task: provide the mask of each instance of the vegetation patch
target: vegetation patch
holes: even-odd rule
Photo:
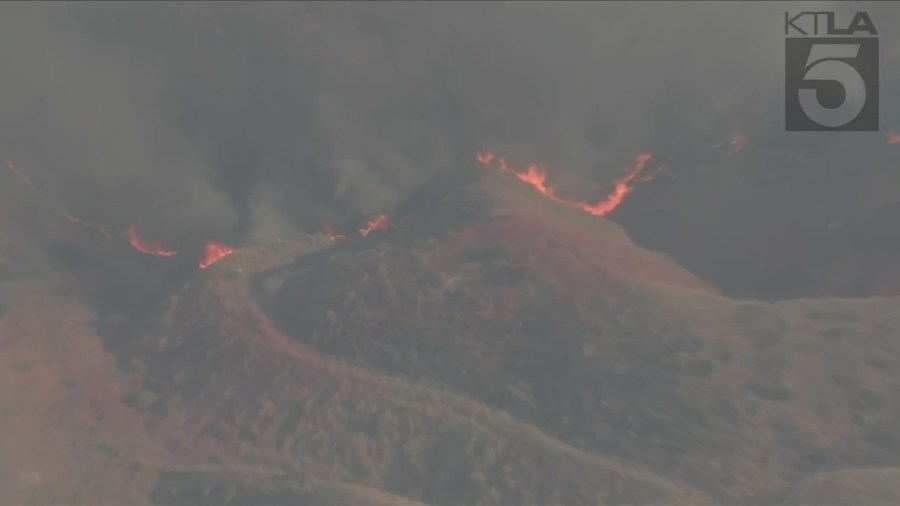
[[[776,402],[785,402],[792,398],[791,391],[782,385],[776,384],[764,384],[756,382],[751,382],[747,384],[747,388],[758,397],[764,400]]]

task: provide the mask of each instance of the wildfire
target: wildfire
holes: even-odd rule
[[[385,228],[389,225],[389,221],[387,215],[381,214],[375,218],[370,221],[364,226],[359,230],[360,235],[365,236],[376,230]]]
[[[112,235],[103,224],[83,220],[73,215],[66,208],[60,208],[54,204],[52,200],[38,188],[24,172],[13,162],[5,157],[3,161],[6,167],[31,190],[46,207],[53,211],[59,211],[66,220],[73,223],[78,224],[86,228],[94,229],[106,238],[112,238]]]
[[[593,205],[581,203],[574,203],[589,213],[596,216],[604,216],[620,205],[626,195],[632,191],[632,187],[628,185],[642,173],[646,166],[652,158],[652,154],[648,153],[639,154],[632,166],[623,177],[616,181],[614,189],[605,199]]]
[[[15,175],[22,183],[30,189],[47,208],[60,214],[65,220],[96,231],[106,239],[114,239],[115,237],[104,224],[85,220],[74,215],[65,208],[56,204],[11,160],[4,156],[3,163],[11,173]],[[168,249],[160,244],[148,244],[141,240],[134,225],[129,225],[124,232],[123,238],[136,250],[142,253],[162,257],[170,257],[178,255],[177,251]],[[199,265],[201,269],[207,268],[233,252],[233,248],[217,242],[211,241],[206,244],[205,254]]]
[[[339,234],[335,234],[331,226],[326,223],[323,227],[325,235],[326,235],[329,241],[333,241],[345,238],[345,236]]]
[[[541,194],[559,203],[582,210],[595,216],[604,216],[618,207],[626,195],[632,191],[632,183],[636,181],[645,181],[651,179],[661,168],[652,174],[641,175],[652,157],[652,153],[643,153],[637,156],[633,164],[623,176],[616,181],[613,191],[602,200],[594,204],[564,198],[557,195],[555,189],[547,184],[547,174],[535,165],[531,165],[524,171],[519,171],[510,167],[505,160],[489,152],[483,152],[476,155],[477,161],[483,165],[490,166],[496,161],[497,168],[505,172],[512,173],[521,181],[531,186]]]
[[[346,235],[335,233],[329,224],[323,225],[323,231],[329,241],[336,241],[360,236],[365,237],[377,230],[404,224],[406,221],[401,219],[399,223],[394,223],[390,217],[386,214],[382,214],[370,220],[366,224],[359,228],[356,234]]]
[[[486,153],[480,153],[476,154],[476,159],[477,157],[478,162],[484,165],[489,165],[493,161],[494,157],[493,153],[488,152]]]
[[[35,194],[40,201],[50,210],[58,213],[68,221],[94,230],[107,239],[115,239],[116,237],[107,226],[101,223],[88,221],[74,215],[65,208],[58,205],[46,194],[11,160],[0,153],[0,157],[7,169]],[[178,255],[177,251],[169,249],[158,243],[152,244],[145,242],[139,237],[137,229],[134,225],[129,225],[121,236],[132,248],[144,254],[162,257],[172,257]],[[205,246],[204,255],[198,264],[199,269],[206,269],[235,252],[233,247],[214,241],[208,241]],[[388,215],[382,214],[371,220],[358,230],[360,236],[367,236],[374,231],[392,226]],[[330,241],[347,238],[347,236],[336,234],[326,224],[325,231]]]
[[[888,144],[891,145],[895,145],[900,144],[900,133],[896,132],[891,132],[886,134],[886,139]]]
[[[234,249],[226,245],[212,241],[209,241],[205,247],[205,254],[203,259],[199,265],[199,269],[205,269],[209,267],[234,252]]]
[[[153,245],[144,244],[138,237],[135,227],[132,225],[127,228],[125,233],[128,240],[132,247],[138,251],[146,254],[164,257],[176,256],[179,253],[175,251],[166,249],[159,244]]]

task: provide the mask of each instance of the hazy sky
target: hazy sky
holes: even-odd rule
[[[133,222],[152,236],[173,241],[186,235],[214,235],[245,241],[319,230],[323,221],[355,220],[386,210],[411,189],[437,174],[471,164],[477,148],[492,148],[516,160],[546,163],[561,185],[610,180],[642,149],[718,124],[726,133],[755,111],[757,123],[780,128],[783,78],[783,3],[775,3],[473,3],[224,3],[96,3],[0,4],[0,146],[56,198],[86,216],[100,218],[121,227]],[[866,5],[882,35],[882,83],[896,82],[898,9]],[[896,112],[884,115],[883,125],[900,124]],[[805,10],[833,4],[801,3]]]

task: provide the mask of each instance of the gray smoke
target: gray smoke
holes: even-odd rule
[[[472,163],[474,151],[484,147],[499,151],[517,163],[538,161],[549,166],[562,185],[609,180],[666,132],[684,131],[684,123],[711,124],[763,104],[781,103],[784,4],[568,3],[380,3],[2,4],[0,14],[0,146],[57,199],[86,216],[122,226],[133,222],[149,235],[166,241],[197,235],[254,241],[320,229],[323,223],[357,220],[387,210],[415,187],[437,175]],[[872,14],[882,32],[897,24],[895,12]],[[884,55],[896,61],[897,45],[883,37]],[[821,5],[802,3],[805,11]]]

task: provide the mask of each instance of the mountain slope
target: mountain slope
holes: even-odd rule
[[[444,389],[415,383],[334,360],[294,342],[272,327],[267,317],[253,308],[248,282],[255,266],[274,254],[263,249],[240,251],[182,294],[164,318],[166,325],[121,349],[110,343],[111,350],[124,361],[141,360],[144,397],[152,399],[143,406],[157,421],[160,433],[196,435],[188,443],[193,449],[204,448],[211,458],[224,459],[237,446],[252,465],[299,472],[319,480],[351,482],[431,504],[514,502],[569,503],[652,503],[664,500],[703,500],[703,494],[603,457],[576,449],[497,409]]]
[[[443,389],[459,391],[512,414],[573,445],[621,459],[664,476],[674,477],[728,501],[747,500],[782,491],[807,473],[822,469],[896,462],[900,448],[890,421],[900,406],[891,371],[900,350],[892,336],[899,325],[895,299],[843,300],[803,300],[774,304],[727,300],[665,259],[641,250],[602,223],[592,230],[573,226],[581,218],[543,213],[539,219],[527,208],[517,215],[502,211],[494,218],[403,249],[391,247],[390,240],[362,251],[337,251],[326,257],[310,256],[275,274],[277,288],[260,294],[282,328],[303,343],[356,364]]]
[[[213,267],[190,275],[173,293],[140,298],[140,312],[109,295],[90,297],[97,314],[85,307],[77,285],[65,276],[2,285],[17,300],[0,319],[4,350],[4,413],[20,404],[19,389],[29,392],[31,407],[0,419],[0,429],[18,434],[20,440],[69,438],[78,444],[51,444],[32,457],[31,469],[60,469],[42,476],[13,472],[14,461],[0,462],[10,501],[17,502],[293,503],[554,504],[667,504],[792,502],[819,491],[817,477],[870,466],[900,467],[900,397],[894,372],[900,358],[895,336],[900,324],[896,298],[798,300],[776,303],[730,300],[665,257],[636,247],[618,225],[551,204],[489,172],[459,186],[440,182],[400,207],[391,228],[340,240],[315,235],[299,241],[240,249]],[[3,447],[6,456],[25,449],[12,440]],[[144,294],[143,276],[135,276],[136,291]],[[48,412],[60,422],[47,425]],[[64,364],[66,374],[50,373]]]

